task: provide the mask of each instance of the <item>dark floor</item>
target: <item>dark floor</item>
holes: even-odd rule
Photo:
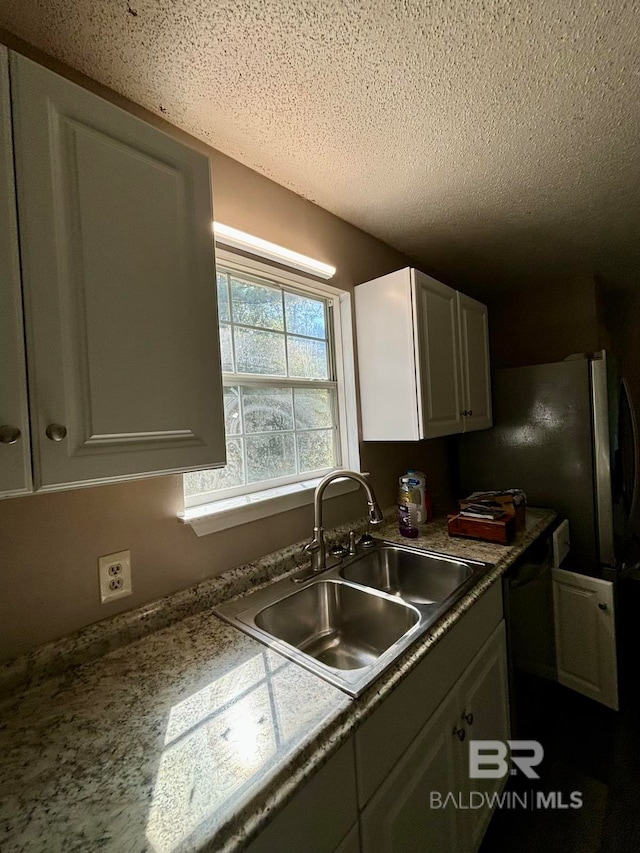
[[[510,778],[507,790],[518,791],[530,789],[562,792],[565,802],[572,791],[582,791],[584,806],[580,809],[549,810],[497,809],[479,853],[527,853],[542,850],[546,853],[640,853],[640,602],[639,609],[618,628],[620,695],[621,711],[614,712],[557,684],[529,676],[517,677],[515,688],[517,739],[537,739],[544,747],[545,757],[540,769],[540,780],[533,783],[520,775]]]

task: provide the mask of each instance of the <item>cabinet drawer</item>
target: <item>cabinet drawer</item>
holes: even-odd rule
[[[355,733],[355,742],[359,803],[364,806],[414,739],[420,730],[455,683],[502,618],[502,598],[501,583],[496,583],[479,599],[375,712]]]

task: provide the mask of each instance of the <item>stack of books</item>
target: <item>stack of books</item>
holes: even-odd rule
[[[460,515],[467,518],[487,520],[496,520],[501,518],[507,514],[503,507],[499,504],[491,502],[484,503],[474,502],[470,502],[460,509]]]
[[[464,499],[459,501],[460,514],[468,518],[474,518],[482,520],[495,520],[502,519],[504,514],[515,516],[517,530],[524,529],[526,521],[526,495],[521,489],[509,489],[501,491],[476,491]]]

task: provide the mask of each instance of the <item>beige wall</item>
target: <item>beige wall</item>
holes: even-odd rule
[[[515,286],[510,290],[488,300],[492,368],[512,367],[559,361],[572,353],[593,351],[602,346],[602,331],[599,319],[599,293],[595,279],[587,278],[551,283],[541,283],[535,287],[519,288]]]
[[[0,575],[3,593],[0,597],[0,661],[100,619],[156,599],[310,535],[313,514],[308,507],[199,539],[176,518],[183,505],[181,476],[168,476],[121,484],[0,501]],[[162,121],[46,58],[0,31],[0,39],[106,96],[206,152],[211,157],[214,188],[215,216],[221,221],[335,265],[338,271],[332,282],[350,291],[355,284],[409,264],[410,260],[379,241],[236,162],[190,138]],[[451,503],[449,440],[437,440],[412,444],[368,444],[361,447],[363,469],[371,471],[373,484],[383,505],[394,503],[398,475],[409,465],[426,470],[438,509],[447,510]],[[132,550],[133,596],[104,606],[98,601],[97,556],[124,549]],[[354,494],[328,502],[327,524],[336,524],[364,513],[363,496]]]

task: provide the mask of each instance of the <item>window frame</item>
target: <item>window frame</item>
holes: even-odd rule
[[[353,329],[352,298],[351,293],[320,280],[216,245],[216,266],[261,279],[278,287],[326,299],[329,309],[327,313],[330,356],[335,380],[297,380],[292,378],[230,373],[222,374],[226,385],[258,385],[335,388],[337,405],[337,441],[339,449],[339,463],[336,467],[259,482],[254,489],[250,485],[185,497],[185,509],[181,519],[192,525],[199,535],[277,513],[312,501],[315,485],[326,473],[343,468],[360,471]],[[351,490],[352,480],[335,483],[331,491],[337,493]]]

